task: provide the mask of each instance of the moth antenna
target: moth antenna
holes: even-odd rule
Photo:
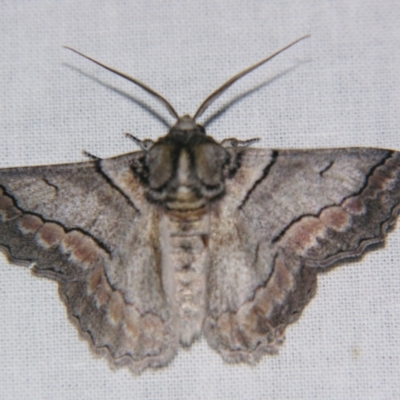
[[[162,103],[167,109],[172,116],[178,120],[179,116],[175,110],[169,102],[165,98],[143,83],[136,79],[132,77],[106,65],[101,63],[90,57],[85,55],[82,53],[72,48],[67,46],[62,46],[67,49],[68,49],[85,58],[106,69],[120,76],[137,85],[152,95]]]
[[[241,78],[273,58],[285,50],[294,45],[300,41],[311,36],[312,35],[308,34],[298,39],[282,48],[271,55],[255,64],[235,75],[215,91],[208,96],[200,106],[196,112],[193,118],[195,120],[200,117],[209,106],[220,96],[232,85]]]

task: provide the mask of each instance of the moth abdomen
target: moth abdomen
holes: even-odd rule
[[[168,301],[171,304],[177,325],[180,342],[184,345],[189,345],[201,335],[206,311],[206,275],[208,270],[209,256],[208,240],[204,240],[204,237],[209,237],[209,218],[208,213],[181,213],[173,212],[165,215],[161,222],[161,230],[165,233],[162,247],[163,259],[163,285],[165,289]]]

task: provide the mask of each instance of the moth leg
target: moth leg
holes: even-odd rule
[[[142,151],[147,151],[154,145],[154,141],[150,139],[140,139],[129,133],[125,133],[125,136],[128,137],[134,141],[136,145],[138,145]]]
[[[87,157],[92,160],[96,161],[101,160],[101,158],[94,155],[84,150],[82,150],[82,153]]]

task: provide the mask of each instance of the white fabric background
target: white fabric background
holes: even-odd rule
[[[201,122],[222,110],[207,126],[208,133],[219,139],[262,137],[262,147],[289,148],[372,146],[400,149],[400,4],[398,0],[280,1],[235,0],[231,1],[157,1],[53,0],[23,1],[8,0],[0,2],[0,76],[1,82],[0,167],[83,161],[82,148],[102,158],[137,149],[122,133],[129,132],[142,138],[155,138],[166,133],[168,127],[163,121],[173,122],[164,109],[143,91],[66,50],[61,45],[69,45],[141,80],[168,98],[180,113],[193,113],[204,98],[232,75],[304,34],[311,33],[312,37],[300,43],[237,84],[211,108]],[[10,265],[0,253],[0,398],[5,399],[273,399],[284,398],[389,399],[400,398],[400,267],[400,233],[398,228],[389,238],[385,248],[367,255],[359,262],[341,266],[327,274],[320,275],[318,292],[298,323],[288,328],[285,343],[278,356],[267,356],[257,366],[227,365],[202,339],[187,350],[182,349],[168,367],[134,376],[124,369],[112,372],[105,360],[94,357],[68,320],[54,282],[32,277],[27,269]]]

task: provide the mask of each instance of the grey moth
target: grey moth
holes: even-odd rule
[[[58,281],[60,295],[70,316],[93,350],[106,356],[114,366],[127,366],[134,372],[166,365],[176,354],[180,345],[189,346],[201,336],[228,362],[256,363],[265,353],[276,353],[283,341],[286,327],[298,319],[302,311],[315,293],[318,273],[346,258],[358,257],[373,244],[381,242],[397,217],[400,200],[400,154],[390,150],[363,148],[308,150],[275,150],[254,148],[251,141],[228,139],[218,143],[195,121],[217,97],[240,78],[298,41],[298,40],[232,78],[204,101],[194,116],[180,116],[164,98],[137,80],[84,56],[88,59],[138,85],[161,101],[177,120],[169,132],[155,142],[132,137],[140,147],[139,151],[107,159],[97,159],[75,164],[0,169],[0,246],[11,262],[28,264],[35,275]]]

